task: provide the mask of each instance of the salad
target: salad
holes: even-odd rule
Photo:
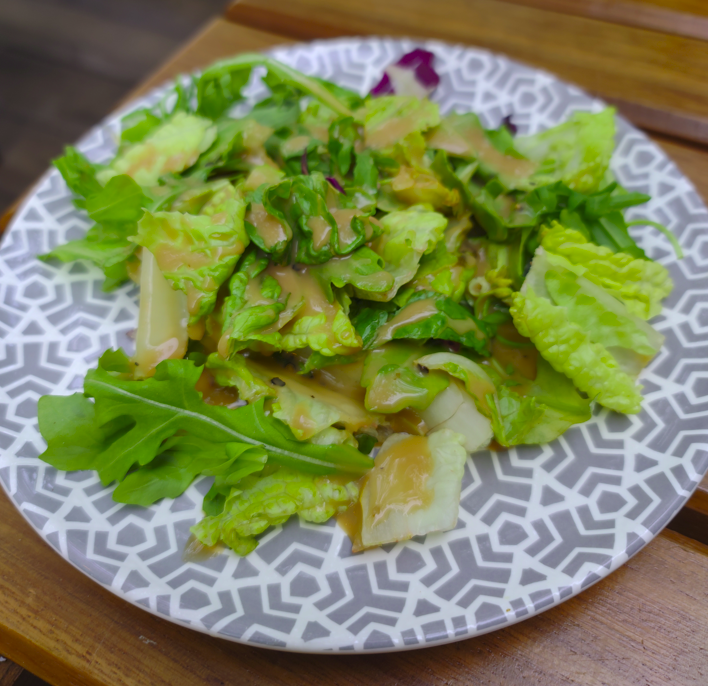
[[[626,221],[623,210],[649,201],[649,196],[624,190],[609,172],[615,133],[615,111],[578,112],[558,126],[534,135],[519,136],[510,118],[488,130],[473,112],[443,114],[429,97],[439,82],[430,53],[418,48],[390,67],[367,97],[251,53],[219,62],[190,80],[179,80],[159,104],[124,116],[117,154],[109,164],[93,164],[71,147],[55,163],[82,210],[95,222],[84,237],[55,248],[41,260],[90,260],[104,271],[107,292],[133,280],[141,288],[134,354],[108,349],[85,378],[83,393],[40,398],[39,428],[48,445],[41,459],[60,470],[95,470],[118,502],[144,506],[182,494],[198,476],[214,479],[202,505],[206,516],[191,529],[203,546],[222,544],[245,556],[258,545],[257,535],[295,515],[316,523],[337,516],[358,550],[456,527],[464,462],[473,451],[548,442],[590,417],[594,403],[621,413],[639,413],[642,397],[636,377],[662,346],[663,336],[649,324],[673,286],[666,269],[646,256],[627,230],[634,224],[655,226],[681,251],[665,228],[648,220]],[[235,115],[247,84],[260,75],[270,93],[243,116]]]

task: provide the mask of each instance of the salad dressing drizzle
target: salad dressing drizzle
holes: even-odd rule
[[[392,340],[397,330],[405,326],[422,321],[439,313],[434,299],[429,298],[417,301],[405,307],[385,325],[381,326],[377,334],[376,341],[372,347],[375,347],[387,341]]]
[[[262,203],[257,203],[253,202],[244,219],[257,228],[258,234],[263,241],[266,248],[270,250],[279,244],[288,240],[290,236],[290,232],[274,217],[268,213]]]

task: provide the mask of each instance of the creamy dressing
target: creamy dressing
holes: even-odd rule
[[[395,511],[407,514],[417,509],[429,506],[432,501],[433,493],[426,487],[433,468],[433,461],[428,445],[428,439],[420,436],[411,436],[403,439],[386,449],[379,452],[376,458],[374,467],[369,474],[367,483],[372,501],[371,511],[373,518],[372,527],[377,525],[391,513]]]
[[[419,111],[413,111],[410,114],[391,118],[385,122],[374,131],[366,131],[365,136],[365,145],[370,148],[379,149],[391,146],[400,141],[409,134],[419,129]]]
[[[195,386],[195,389],[202,394],[202,399],[208,404],[222,406],[231,406],[239,400],[238,394],[236,388],[220,386],[215,380],[211,371],[205,368],[202,373]]]
[[[265,246],[268,251],[280,243],[289,240],[291,233],[289,227],[284,227],[279,220],[269,214],[261,203],[251,203],[250,208],[246,214],[245,220],[256,227],[258,234],[263,241]]]
[[[428,137],[428,144],[432,147],[444,150],[454,155],[474,157],[490,167],[501,175],[514,179],[522,179],[532,174],[536,169],[537,165],[532,161],[507,155],[496,149],[489,140],[482,129],[469,125],[464,125],[464,130],[460,131],[449,124],[438,128]]]
[[[307,226],[312,230],[312,242],[314,250],[319,251],[329,244],[332,232],[332,228],[328,222],[321,216],[313,216],[307,219]]]
[[[357,237],[350,225],[353,218],[362,214],[361,210],[357,209],[350,209],[328,208],[332,215],[337,226],[340,246],[350,245]]]
[[[354,432],[367,428],[375,428],[379,420],[373,415],[365,410],[362,402],[356,398],[337,391],[322,384],[316,384],[311,380],[300,376],[269,358],[260,358],[256,361],[253,357],[249,361],[249,367],[261,378],[268,381],[273,378],[279,378],[293,393],[314,399],[338,410],[343,418],[342,423],[347,430]],[[302,422],[307,422],[309,418],[303,418]],[[273,388],[277,394],[278,386]]]
[[[398,329],[410,324],[425,320],[432,316],[440,314],[433,299],[428,298],[416,302],[407,306],[387,323],[380,327],[373,348],[387,341],[392,340],[395,333]]]

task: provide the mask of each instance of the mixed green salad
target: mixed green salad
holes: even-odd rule
[[[558,127],[521,137],[509,118],[490,131],[473,112],[446,114],[428,97],[438,82],[431,53],[416,49],[388,68],[380,83],[365,97],[254,53],[218,62],[190,80],[180,80],[157,105],[124,116],[117,154],[109,164],[93,164],[73,147],[54,163],[94,224],[83,238],[57,247],[42,260],[90,260],[103,270],[107,292],[131,280],[141,287],[134,355],[109,349],[86,376],[83,393],[41,398],[38,424],[48,446],[41,459],[61,470],[96,470],[104,486],[116,483],[113,500],[144,506],[182,494],[199,475],[214,478],[193,533],[206,547],[222,542],[243,556],[256,547],[258,534],[296,514],[315,523],[340,515],[358,550],[456,526],[464,461],[473,450],[549,442],[591,416],[593,402],[621,413],[638,413],[642,401],[637,375],[662,346],[663,336],[648,324],[673,286],[665,268],[647,257],[628,232],[629,223],[622,212],[650,198],[621,188],[609,170],[615,134],[615,111],[577,112]],[[248,83],[260,76],[270,92],[243,117],[232,115]]]

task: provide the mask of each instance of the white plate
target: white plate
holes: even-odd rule
[[[651,194],[652,203],[635,211],[672,228],[688,256],[678,263],[666,239],[652,228],[632,230],[644,250],[669,268],[676,286],[655,326],[667,336],[666,345],[642,376],[645,396],[643,413],[628,417],[599,410],[590,422],[573,428],[553,444],[474,455],[466,467],[457,529],[353,556],[348,538],[331,522],[323,527],[293,520],[264,534],[256,551],[244,559],[228,552],[199,563],[182,559],[189,527],[201,517],[201,497],[210,484],[202,479],[175,501],[163,501],[147,509],[114,503],[93,472],[61,473],[36,459],[45,447],[36,427],[36,401],[44,393],[66,394],[81,389],[84,374],[108,346],[132,348],[126,332],[135,327],[137,290],[128,285],[109,295],[101,293],[102,274],[89,264],[42,264],[34,256],[83,233],[89,223],[71,204],[69,192],[56,171],[49,171],[17,214],[0,249],[0,403],[0,482],[32,526],[64,558],[116,594],[155,613],[219,637],[297,651],[388,651],[457,640],[503,627],[558,604],[610,573],[651,540],[683,505],[708,467],[708,277],[708,214],[690,182],[644,134],[620,120],[613,170],[626,188]],[[563,122],[575,110],[600,110],[603,104],[551,75],[480,50],[429,42],[423,46],[435,52],[442,81],[435,95],[444,112],[474,110],[489,127],[511,113],[523,134]],[[274,50],[273,56],[301,70],[365,92],[376,82],[385,66],[416,45],[412,42],[377,38],[325,41]],[[78,147],[96,162],[114,154],[119,116],[113,116],[82,139]],[[160,91],[132,104],[131,108],[157,101]],[[257,84],[251,91],[253,98],[263,93]]]

